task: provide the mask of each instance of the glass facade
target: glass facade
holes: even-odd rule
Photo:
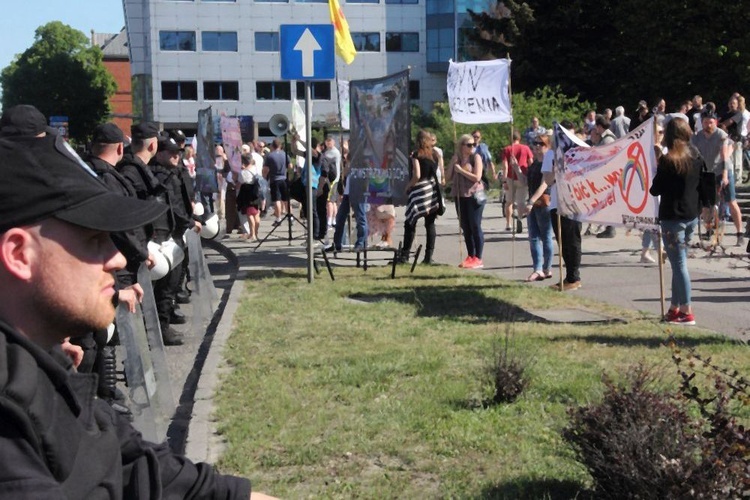
[[[465,61],[470,57],[466,48],[466,31],[475,29],[467,12],[469,9],[475,12],[486,11],[491,3],[487,0],[428,0],[426,4],[426,45],[427,69],[431,72],[447,72],[449,59],[456,61]]]
[[[160,49],[164,51],[196,51],[196,34],[192,31],[160,31],[159,34]]]
[[[259,52],[278,52],[280,49],[279,32],[255,32],[255,50]]]
[[[224,51],[237,52],[238,48],[238,40],[236,32],[204,31],[202,34],[202,51]]]

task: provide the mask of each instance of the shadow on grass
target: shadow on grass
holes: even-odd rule
[[[523,478],[512,482],[489,486],[476,498],[491,500],[511,500],[530,499],[568,500],[572,499],[583,500],[591,500],[595,498],[592,492],[584,489],[582,484],[572,481],[552,479],[527,479]]]
[[[666,347],[667,335],[656,337],[638,337],[619,335],[614,335],[595,334],[593,335],[569,335],[549,337],[548,340],[552,342],[558,342],[581,341],[596,344],[604,344],[622,347],[638,347],[655,348]],[[705,337],[695,338],[684,338],[676,337],[679,346],[689,348],[714,344],[720,345],[730,343],[741,345],[744,343],[725,337],[716,335],[706,335]]]
[[[472,286],[418,286],[405,290],[397,290],[374,293],[357,293],[350,295],[351,299],[367,302],[394,301],[417,306],[419,316],[441,318],[473,323],[502,322],[530,322],[538,319],[519,307],[504,301],[488,297],[481,293],[481,287]],[[487,288],[496,286],[488,284]]]

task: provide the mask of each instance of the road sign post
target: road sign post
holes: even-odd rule
[[[307,170],[306,188],[307,230],[307,270],[308,282],[312,283],[314,278],[313,269],[314,265],[313,210],[312,181],[313,176],[312,167],[312,151],[310,146],[312,105],[311,100],[311,81],[320,80],[333,80],[335,75],[334,32],[332,24],[323,25],[280,25],[280,32],[281,76],[282,80],[297,80],[304,81],[305,97],[306,162]]]

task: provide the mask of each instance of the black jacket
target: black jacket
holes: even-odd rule
[[[127,154],[118,164],[116,169],[129,183],[139,199],[150,200],[155,200],[169,206],[166,190],[153,173],[150,167],[143,162],[140,158],[133,154]],[[152,222],[152,237],[159,243],[168,239],[174,227],[173,215],[169,209],[167,212]]]
[[[170,235],[176,240],[182,237],[184,233],[188,228],[192,227],[196,224],[192,219],[192,206],[186,198],[187,194],[184,187],[181,173],[182,167],[168,167],[162,166],[154,162],[150,167],[153,174],[165,189],[166,203],[170,207],[171,217]]]
[[[117,414],[102,400],[96,398],[96,375],[72,373],[70,361],[58,347],[47,353],[0,320],[0,498],[27,499],[99,499],[184,498],[249,499],[250,483],[246,479],[220,475],[208,464],[195,464],[183,457],[173,454],[165,443],[159,445],[146,442],[125,418]]]
[[[147,244],[151,236],[152,226],[148,225],[131,231],[112,233],[111,237],[116,247],[125,257],[127,261],[127,268],[117,272],[118,281],[122,286],[127,286],[136,282],[136,276],[140,264],[146,260],[148,256]],[[90,156],[86,161],[112,192],[129,197],[138,197],[130,182],[117,171],[114,167],[104,160],[95,156]]]
[[[650,189],[650,194],[661,197],[659,205],[659,220],[694,220],[700,212],[700,200],[699,196],[700,174],[704,164],[704,160],[697,151],[693,149],[691,163],[684,175],[678,174],[666,155],[662,155],[658,161],[657,171]]]

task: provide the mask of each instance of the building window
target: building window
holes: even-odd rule
[[[357,32],[359,33],[352,32],[351,34],[354,46],[358,52],[380,52],[380,34],[376,32]]]
[[[181,100],[190,101],[197,101],[197,81],[161,81],[162,96],[162,100],[181,101]]]
[[[346,4],[347,3],[353,4],[355,3],[374,4],[378,4],[379,2],[379,0],[347,0]]]
[[[454,31],[450,28],[441,28],[437,29],[427,29],[427,59],[428,63],[445,62],[454,57]]]
[[[409,80],[409,92],[410,100],[420,100],[420,80]]]
[[[419,33],[386,33],[386,40],[385,44],[386,48],[386,52],[419,52]]]
[[[196,51],[196,41],[195,32],[191,31],[159,31],[160,49],[166,51]]]
[[[419,0],[386,0],[385,3],[388,4],[418,4]]]
[[[235,101],[239,100],[239,87],[237,81],[205,81],[203,84],[203,96],[204,100],[230,100]]]
[[[200,0],[203,2],[222,2],[233,3],[237,1],[235,0]]]
[[[443,14],[447,13],[454,14],[454,0],[432,0],[426,2],[426,14]]]
[[[261,52],[279,52],[279,32],[255,32],[255,50]]]
[[[236,32],[210,31],[204,31],[202,34],[202,51],[220,51],[237,52],[238,48],[238,40]]]
[[[311,98],[314,100],[331,100],[331,86],[329,81],[316,81],[311,83]],[[298,99],[304,99],[305,97],[304,82],[297,81],[296,86],[296,95]]]
[[[287,81],[258,81],[256,84],[256,88],[257,100],[291,100],[291,84]]]
[[[255,3],[288,3],[288,0],[255,0]]]
[[[328,3],[328,0],[295,0],[296,3]]]

